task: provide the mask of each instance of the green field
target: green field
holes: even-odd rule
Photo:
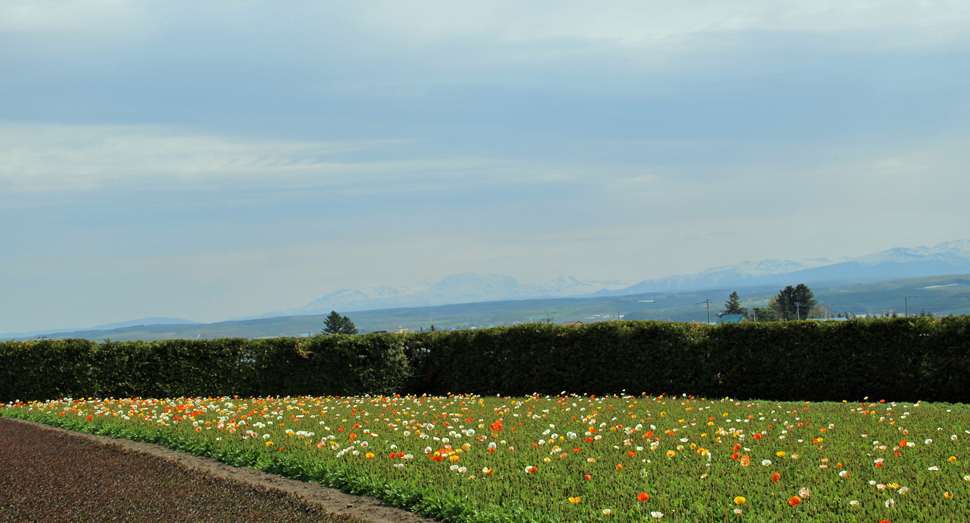
[[[270,398],[86,399],[10,404],[0,408],[0,415],[30,419],[93,433],[150,441],[308,481],[319,481],[357,493],[373,495],[401,507],[456,522],[662,521],[791,521],[844,522],[963,521],[970,510],[970,409],[965,405],[896,403],[879,400],[863,403],[786,403],[681,397],[614,396],[596,397],[568,395],[515,398],[463,396],[435,397]]]

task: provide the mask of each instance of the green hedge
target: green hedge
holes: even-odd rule
[[[245,396],[475,393],[485,395],[555,394],[563,391],[590,394],[691,394],[700,396],[812,401],[872,398],[970,403],[970,317],[954,317],[826,322],[747,323],[712,326],[683,323],[633,321],[600,323],[569,327],[539,324],[466,331],[254,340],[234,339],[96,343],[84,340],[52,340],[0,343],[0,402],[64,397],[166,397],[236,395]]]

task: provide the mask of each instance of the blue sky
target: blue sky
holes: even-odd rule
[[[300,306],[337,289],[371,284],[410,285],[465,271],[507,274],[526,283],[560,276],[633,282],[751,260],[857,256],[893,247],[912,247],[967,237],[970,151],[970,5],[964,1],[429,2],[235,2],[8,0],[0,4],[0,287],[0,332],[87,326],[148,316],[173,316],[208,322]]]

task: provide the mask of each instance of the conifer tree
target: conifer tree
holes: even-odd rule
[[[346,315],[341,315],[335,311],[333,311],[324,319],[324,328],[321,334],[358,334],[358,330],[352,321]]]
[[[737,292],[736,291],[731,293],[728,301],[724,303],[725,309],[721,315],[747,314],[747,308],[741,307],[741,301]]]

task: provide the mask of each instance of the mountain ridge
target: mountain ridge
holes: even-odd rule
[[[564,275],[542,283],[521,283],[507,275],[479,275],[469,272],[451,275],[436,283],[422,283],[414,286],[397,288],[384,285],[372,285],[354,289],[341,289],[330,293],[302,307],[225,320],[236,321],[328,313],[332,310],[347,312],[497,301],[578,297],[607,297],[659,292],[695,290],[738,286],[781,285],[800,283],[853,281],[871,283],[903,278],[913,278],[970,273],[970,240],[963,239],[941,243],[931,247],[895,248],[854,258],[843,258],[835,261],[822,258],[801,261],[770,259],[716,267],[692,274],[676,275],[642,281],[632,285],[620,281],[583,280]],[[2,337],[19,338],[42,336],[54,333],[108,330],[138,325],[195,324],[200,322],[175,318],[150,317],[130,321],[100,325],[84,329],[53,329],[40,331],[2,333]]]
[[[381,285],[335,291],[301,308],[270,312],[253,318],[318,314],[339,310],[344,313],[388,308],[430,306],[487,301],[568,297],[618,296],[654,292],[691,290],[718,287],[849,281],[872,282],[911,277],[923,277],[970,272],[970,239],[939,243],[934,247],[896,248],[858,257],[835,260],[817,258],[801,261],[770,259],[711,268],[698,273],[672,276],[642,281],[629,286],[618,281],[581,280],[573,277],[563,276],[539,284],[523,284],[508,275],[479,275],[468,272],[449,276],[434,284],[422,284],[411,287],[395,288]]]

